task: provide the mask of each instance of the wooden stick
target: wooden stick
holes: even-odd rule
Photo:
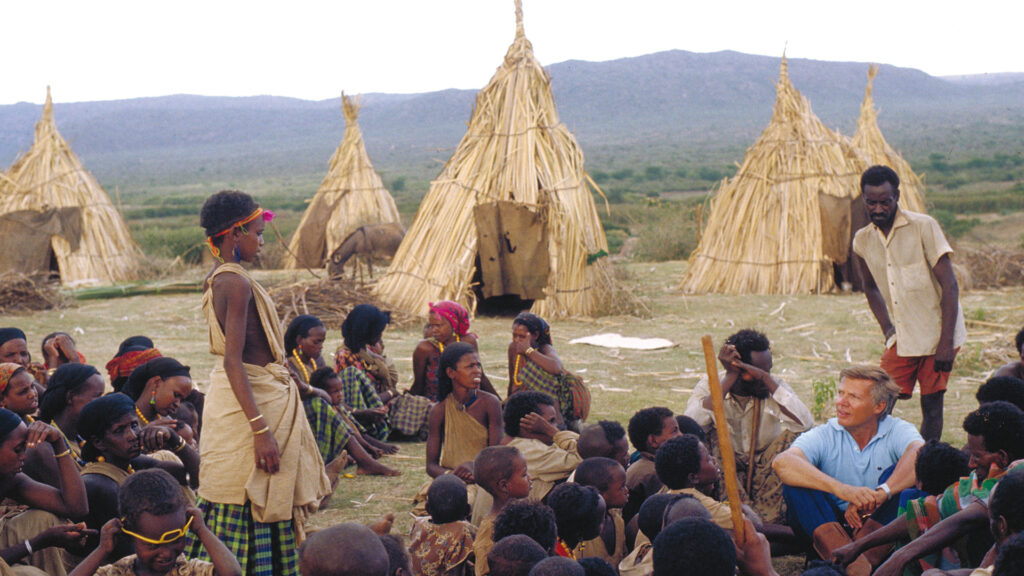
[[[758,444],[759,429],[761,416],[763,405],[763,399],[755,396],[754,400],[752,430],[748,455],[748,465],[746,483],[745,485],[748,498],[752,498],[751,493],[756,460],[756,455]]]
[[[728,424],[725,417],[724,402],[721,386],[718,376],[716,358],[710,334],[705,334],[702,338],[703,348],[708,376],[708,382],[712,401],[715,426],[717,432],[722,460],[723,475],[725,480],[727,497],[731,512],[736,542],[741,545],[745,542],[744,525],[744,520],[739,493],[734,451],[732,447]]]

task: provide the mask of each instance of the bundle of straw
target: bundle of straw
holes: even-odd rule
[[[862,170],[874,165],[886,165],[896,171],[900,178],[900,206],[912,212],[924,213],[926,210],[923,197],[924,193],[924,182],[912,169],[908,162],[888,144],[878,126],[877,115],[872,96],[874,79],[878,71],[878,65],[872,64],[869,68],[867,84],[856,131],[851,143],[861,162]]]
[[[51,242],[60,272],[62,283],[66,285],[92,285],[118,283],[135,279],[141,251],[132,238],[124,221],[94,177],[85,169],[73,151],[57,130],[54,120],[49,86],[42,116],[35,128],[35,140],[31,148],[12,165],[4,178],[0,179],[0,213],[22,210],[42,211],[49,208],[80,207],[82,214],[82,234],[75,251],[66,238],[55,236]],[[3,243],[9,250],[18,246],[16,238],[4,238]]]
[[[363,225],[399,222],[400,218],[395,203],[370,161],[357,120],[359,105],[358,99],[345,96],[342,92],[342,108],[347,123],[342,141],[331,158],[328,172],[306,211],[290,243],[288,253],[285,258],[285,269],[320,268],[348,235]]]
[[[544,291],[546,298],[534,301],[533,312],[548,317],[591,315],[608,296],[612,278],[607,259],[594,256],[607,251],[607,243],[590,190],[596,187],[583,170],[583,155],[574,137],[559,120],[547,73],[535,57],[523,29],[521,3],[516,1],[516,37],[491,81],[478,94],[466,134],[428,192],[390,268],[378,283],[376,294],[395,308],[417,315],[426,315],[428,302],[444,299],[456,300],[473,310],[476,304],[471,285],[478,242],[473,206],[499,201],[513,201],[539,211],[546,210],[549,242],[548,248],[550,272]]]
[[[788,77],[786,59],[783,55],[772,119],[759,138],[749,149],[736,175],[723,180],[712,203],[709,217],[699,245],[690,258],[690,266],[680,286],[687,292],[776,294],[826,292],[833,288],[833,262],[844,262],[848,256],[850,236],[850,200],[858,195],[860,169],[848,144],[842,136],[824,126],[812,111],[809,103],[793,86]]]

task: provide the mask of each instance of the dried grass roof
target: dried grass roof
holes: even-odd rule
[[[888,144],[878,126],[877,115],[872,96],[874,79],[878,71],[878,66],[873,64],[869,68],[867,84],[855,134],[850,143],[864,159],[864,169],[873,165],[888,165],[900,176],[900,205],[910,211],[922,213],[926,211],[923,197],[924,193],[924,183],[903,157]]]
[[[346,128],[342,141],[331,158],[328,172],[306,211],[290,243],[289,253],[285,258],[285,268],[317,268],[323,266],[327,259],[349,234],[364,225],[399,222],[400,218],[395,203],[370,161],[357,120],[359,105],[357,98],[347,97],[342,93],[342,107],[346,122]]]
[[[82,212],[82,232],[74,251],[68,240],[60,236],[54,236],[52,246],[59,268],[62,282],[66,285],[89,285],[108,284],[135,280],[141,251],[132,238],[124,221],[94,177],[85,169],[71,148],[58,131],[54,119],[51,97],[48,89],[41,119],[35,126],[35,139],[32,147],[11,166],[0,183],[0,213],[27,210],[41,211],[49,208],[78,207]],[[16,247],[16,239],[3,239],[5,247]]]
[[[786,60],[783,56],[772,119],[759,138],[749,149],[735,176],[723,180],[711,205],[711,211],[699,245],[690,258],[690,266],[681,287],[691,293],[749,293],[762,294],[827,292],[834,286],[832,262],[845,262],[849,248],[849,201],[858,195],[860,167],[845,138],[826,127],[814,114],[806,98],[795,89],[789,80]],[[844,214],[846,229],[842,230]]]
[[[376,287],[376,294],[393,307],[412,314],[426,315],[428,302],[446,299],[458,301],[472,310],[476,307],[472,283],[478,241],[473,209],[477,205],[507,200],[547,213],[550,272],[543,299],[535,300],[533,312],[548,317],[593,315],[608,298],[612,279],[607,259],[598,257],[591,265],[588,261],[608,248],[590,189],[594,185],[583,169],[583,154],[571,132],[559,120],[547,73],[535,57],[523,29],[521,3],[516,1],[516,38],[490,82],[478,93],[466,134],[421,203],[418,213],[391,265]]]

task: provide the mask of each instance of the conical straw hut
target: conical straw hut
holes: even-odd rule
[[[874,79],[878,71],[878,66],[873,64],[869,67],[868,80],[855,135],[850,143],[863,160],[863,169],[875,165],[888,165],[900,176],[900,206],[912,212],[924,213],[926,210],[923,197],[924,189],[923,181],[912,169],[908,162],[888,144],[878,126],[877,113],[872,96]]]
[[[427,193],[391,265],[376,287],[378,298],[410,314],[426,315],[428,302],[449,299],[475,310],[477,290],[482,298],[509,296],[533,302],[532,311],[546,317],[593,315],[607,305],[611,284],[610,266],[607,262],[607,243],[592,195],[594,185],[583,169],[583,155],[574,137],[559,119],[547,74],[535,57],[523,30],[521,3],[516,1],[516,37],[492,79],[478,94],[465,136]],[[479,272],[479,285],[473,278]]]
[[[349,234],[364,225],[400,222],[400,217],[394,201],[370,161],[357,120],[359,101],[342,93],[342,108],[347,126],[341,143],[330,160],[329,170],[317,192],[307,208],[297,230],[291,240],[285,263],[285,268],[319,268]]]
[[[0,179],[0,215],[38,213],[76,209],[80,212],[80,225],[67,228],[75,230],[74,237],[64,234],[54,234],[48,248],[55,259],[63,285],[99,285],[130,281],[136,278],[141,251],[133,240],[124,221],[94,177],[83,166],[71,148],[58,131],[54,119],[51,97],[48,89],[41,120],[35,125],[35,139],[32,147],[9,168],[5,178]],[[4,238],[5,249],[13,250],[19,245],[17,238]],[[48,262],[49,258],[44,253],[42,260]]]
[[[772,119],[759,138],[749,149],[735,176],[723,180],[712,203],[709,217],[699,245],[690,258],[690,265],[681,285],[684,291],[692,293],[745,293],[762,294],[827,292],[834,287],[833,264],[842,264],[848,259],[850,235],[850,201],[857,196],[860,170],[845,139],[825,126],[815,115],[805,97],[796,90],[789,80],[786,60],[783,55]]]

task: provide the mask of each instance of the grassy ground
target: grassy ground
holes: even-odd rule
[[[685,296],[675,288],[687,264],[679,262],[625,264],[627,281],[654,312],[651,319],[620,316],[554,322],[552,330],[554,343],[567,368],[584,375],[594,395],[591,420],[612,419],[625,424],[636,409],[661,404],[681,413],[691,390],[705,370],[699,342],[703,333],[711,334],[716,344],[740,328],[753,327],[766,332],[773,344],[775,373],[791,384],[813,411],[813,381],[837,377],[842,366],[858,362],[877,362],[882,349],[881,335],[861,293],[814,296]],[[80,350],[99,368],[111,358],[122,338],[141,333],[152,337],[160,350],[192,366],[195,383],[205,389],[214,360],[208,352],[207,334],[198,293],[82,302],[70,308],[5,319],[3,324],[20,326],[28,333],[30,346],[35,348],[44,334],[57,329],[73,332]],[[1013,358],[1012,336],[1024,322],[1024,288],[962,293],[961,300],[968,323],[968,341],[961,352],[947,394],[944,439],[958,446],[966,441],[960,425],[965,415],[976,407],[974,391],[990,371]],[[313,518],[314,525],[323,526],[342,521],[370,521],[389,511],[397,514],[396,531],[407,535],[410,524],[410,498],[424,481],[424,444],[402,444],[400,453],[385,460],[404,471],[403,477],[386,479],[358,477],[342,480],[329,509]],[[475,318],[471,329],[478,334],[485,369],[497,388],[503,392],[508,382],[505,350],[511,336],[510,318]],[[603,332],[616,332],[629,336],[669,338],[677,347],[647,352],[608,349],[568,344],[571,339]],[[394,358],[405,383],[411,383],[411,354],[422,332],[416,327],[386,331],[387,353]],[[916,424],[921,420],[916,398],[898,405],[895,414]],[[256,275],[268,283],[293,281],[291,273],[259,271]],[[340,326],[329,326],[327,352],[340,344]],[[191,270],[189,275],[199,279],[203,271]],[[831,414],[830,406],[823,406],[825,418]]]

